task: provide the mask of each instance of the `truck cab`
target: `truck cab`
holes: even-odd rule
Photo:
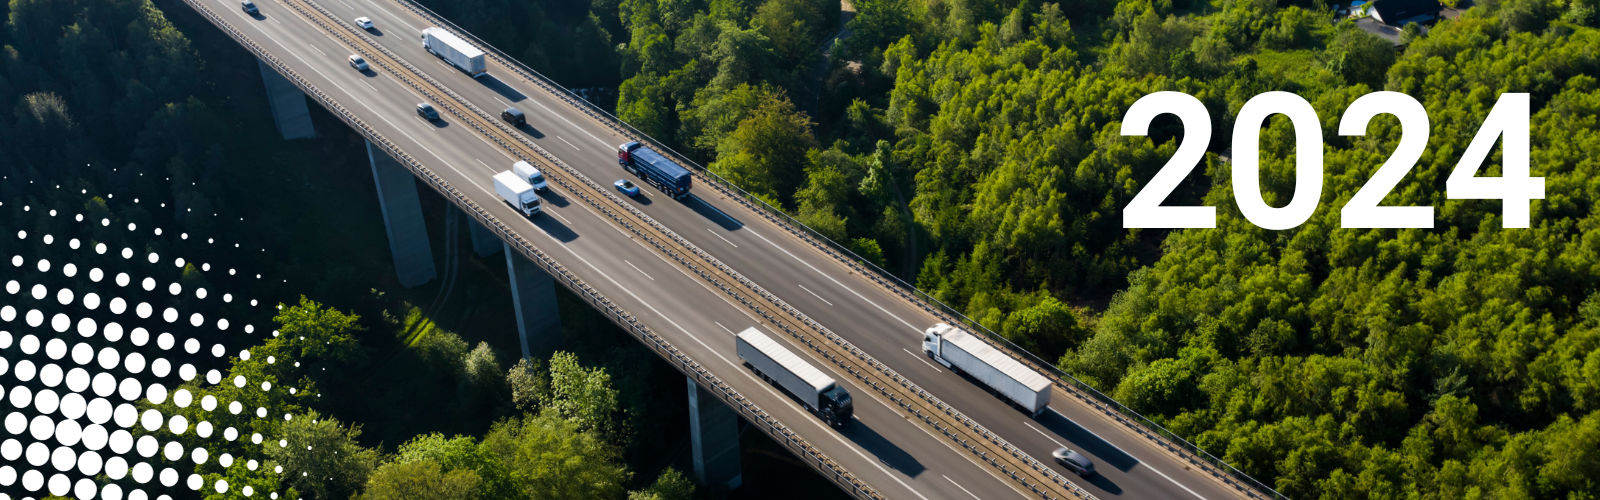
[[[631,152],[641,146],[641,143],[634,141],[620,145],[618,148],[618,164],[626,168],[632,168],[631,163]]]
[[[505,171],[496,174],[493,179],[496,194],[500,196],[504,202],[516,209],[525,216],[532,216],[541,212],[543,204],[532,186],[511,171]]]
[[[819,400],[822,407],[818,409],[823,418],[835,427],[841,427],[849,425],[853,420],[853,401],[848,391],[842,387],[836,385],[824,392]]]
[[[940,337],[951,328],[949,324],[939,323],[924,331],[924,340],[922,349],[927,356],[948,368],[952,365],[942,357]]]

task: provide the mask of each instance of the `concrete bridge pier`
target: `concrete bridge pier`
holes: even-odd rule
[[[696,477],[704,485],[717,489],[737,489],[742,483],[742,474],[740,462],[740,439],[737,414],[718,398],[699,386],[691,375],[687,378],[690,415],[690,426],[693,466]]]
[[[257,60],[266,89],[269,102],[278,129],[282,137],[286,140],[316,137],[305,95],[300,89],[264,62]]]
[[[547,357],[553,353],[563,340],[553,278],[543,270],[520,253],[511,249],[507,243],[501,242],[505,255],[512,292],[523,357],[527,358],[532,356]]]
[[[470,224],[471,241],[475,253],[480,257],[487,257],[492,255],[501,251],[503,247],[502,241],[490,230],[474,219]]]
[[[414,175],[383,151],[368,141],[366,145],[399,283],[404,287],[409,288],[421,285],[437,277],[437,273],[415,183]]]

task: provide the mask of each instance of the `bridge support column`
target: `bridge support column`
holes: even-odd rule
[[[471,230],[471,239],[474,252],[480,257],[487,257],[501,251],[503,247],[503,242],[499,239],[497,235],[474,219],[469,222]]]
[[[697,478],[704,485],[714,488],[736,489],[742,484],[742,474],[740,462],[740,438],[738,430],[738,416],[721,400],[698,385],[692,377],[687,377],[693,466]]]
[[[406,288],[415,287],[436,278],[437,274],[413,174],[369,141],[366,145],[399,283]]]
[[[298,88],[275,70],[263,62],[257,60],[266,89],[269,102],[278,129],[282,137],[286,140],[316,137],[304,93]]]
[[[559,312],[556,300],[553,278],[523,255],[511,249],[507,243],[501,242],[505,254],[512,292],[523,357],[539,356],[546,357],[553,353],[562,341]]]

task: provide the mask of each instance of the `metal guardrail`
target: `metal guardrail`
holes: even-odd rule
[[[621,136],[647,144],[654,149],[670,154],[681,164],[693,167],[691,171],[705,184],[719,188],[723,193],[848,267],[853,268],[888,291],[904,297],[945,322],[964,325],[1018,360],[1054,376],[1062,388],[1077,391],[1074,395],[1110,414],[1126,426],[1180,456],[1202,469],[1225,482],[1239,481],[1245,488],[1240,490],[1249,496],[1279,500],[1290,500],[1282,494],[1137,412],[1035,355],[934,297],[855,254],[846,247],[813,230],[783,211],[751,195],[740,187],[630,125],[549,78],[505,54],[497,48],[435,13],[415,0],[393,0],[399,4],[476,45],[489,57],[577,109],[589,115]]]
[[[669,362],[674,364],[700,384],[785,446],[819,472],[856,498],[876,500],[885,498],[822,453],[780,422],[623,310],[520,236],[373,129],[197,0],[183,0],[190,6],[337,116],[391,156],[486,227],[497,233],[525,257],[548,272],[571,291],[588,301],[616,324],[636,337]]]

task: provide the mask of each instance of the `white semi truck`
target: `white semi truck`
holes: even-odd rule
[[[978,380],[1008,400],[1036,417],[1048,406],[1052,384],[1048,378],[969,334],[944,323],[938,323],[925,331],[923,349],[926,355],[943,365],[959,373],[965,373]]]
[[[739,358],[754,369],[755,373],[792,394],[801,401],[808,411],[814,412],[831,425],[839,428],[852,422],[853,402],[849,393],[834,380],[779,343],[752,326],[736,335],[736,351]]]
[[[425,48],[431,53],[442,58],[450,64],[475,78],[486,73],[486,66],[484,53],[464,40],[445,30],[437,27],[430,27],[422,30],[421,35]]]
[[[504,171],[494,175],[495,192],[509,205],[517,209],[526,216],[533,216],[541,211],[541,201],[533,187],[514,173],[510,171]]]

